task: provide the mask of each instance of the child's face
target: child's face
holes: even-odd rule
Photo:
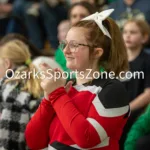
[[[87,32],[84,28],[80,27],[75,27],[70,29],[66,37],[66,42],[68,43],[64,49],[64,54],[66,58],[67,63],[67,67],[72,70],[85,71],[83,70],[88,69],[90,63],[89,60],[89,47],[87,46],[77,45],[80,44],[89,45],[85,37],[85,34],[87,34]],[[72,43],[75,43],[76,47],[74,47]]]
[[[123,36],[125,43],[126,47],[129,49],[135,49],[141,47],[144,43],[144,39],[143,39],[144,37],[141,32],[140,29],[136,24],[137,23],[131,22],[127,23],[124,27],[123,32]]]
[[[65,39],[68,31],[69,31],[70,27],[70,22],[68,21],[69,22],[64,22],[59,25],[58,28],[58,37],[59,41],[61,41]]]
[[[90,14],[86,8],[81,6],[75,6],[72,10],[70,16],[71,25],[74,25],[75,24],[85,17],[89,15],[90,15]]]

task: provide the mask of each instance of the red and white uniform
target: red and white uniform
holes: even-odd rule
[[[119,150],[119,145],[118,143],[122,133],[123,128],[128,118],[130,110],[129,109],[127,94],[123,85],[118,80],[104,79],[94,79],[91,85],[78,85],[74,86],[70,89],[69,93],[66,93],[65,88],[61,87],[52,92],[49,96],[49,100],[43,99],[37,111],[28,124],[25,132],[27,143],[30,149],[35,150],[39,150],[46,147],[49,147],[48,150],[112,150]]]

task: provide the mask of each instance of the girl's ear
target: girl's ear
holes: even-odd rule
[[[142,43],[144,44],[148,42],[149,38],[149,35],[147,34],[146,33],[143,37]]]
[[[10,60],[6,58],[4,61],[4,65],[5,69],[7,69],[11,68],[12,64]]]
[[[102,56],[104,51],[103,50],[102,48],[95,48],[94,50],[93,57],[97,59],[98,59]]]

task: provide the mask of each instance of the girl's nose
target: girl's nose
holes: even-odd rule
[[[71,53],[71,52],[69,48],[68,44],[67,44],[63,51],[65,55],[66,54]]]

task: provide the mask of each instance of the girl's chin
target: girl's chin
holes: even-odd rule
[[[67,68],[68,68],[73,71],[85,71],[87,68],[84,66],[79,65],[79,64],[68,63],[66,64]]]
[[[129,49],[131,49],[133,46],[130,44],[126,44],[126,48]]]
[[[71,66],[67,66],[67,68],[68,68],[72,71],[76,72],[77,70],[77,72],[86,71],[84,70],[79,67]]]
[[[69,65],[66,67],[73,71],[74,70],[78,69],[74,66],[72,66],[70,65],[69,67]]]
[[[79,68],[75,65],[71,64],[67,64],[67,68],[68,68],[73,71],[78,69]]]

